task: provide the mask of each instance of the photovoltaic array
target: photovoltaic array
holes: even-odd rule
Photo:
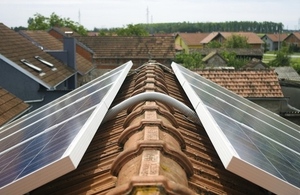
[[[32,112],[0,129],[0,194],[24,194],[35,188],[75,169],[92,139],[107,111],[128,73],[132,65],[131,60],[125,64],[82,86],[48,104]]]
[[[277,194],[299,194],[300,188],[300,127],[293,123],[234,93],[175,63],[172,63],[172,67],[178,79],[190,100],[206,130],[214,146],[226,169],[227,169]]]

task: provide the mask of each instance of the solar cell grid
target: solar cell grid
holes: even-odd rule
[[[226,168],[275,193],[299,194],[300,189],[300,127],[273,113],[257,105],[194,73],[173,62],[172,67],[178,79],[185,91],[196,111]]]
[[[66,95],[36,110],[0,129],[0,194],[24,194],[37,187],[76,168],[97,129],[100,124],[132,65],[132,62],[128,62],[83,86],[74,90]],[[39,180],[34,177],[37,173]]]

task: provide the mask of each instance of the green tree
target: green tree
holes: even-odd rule
[[[278,50],[275,58],[275,59],[269,62],[269,66],[277,67],[284,66],[290,66],[290,58],[288,53],[281,50],[279,52]]]
[[[202,57],[200,53],[192,53],[188,54],[184,53],[179,53],[181,54],[177,54],[174,61],[177,63],[181,64],[185,67],[190,69],[203,68],[202,59]]]
[[[70,28],[74,31],[81,35],[87,35],[87,29],[78,23],[71,20],[69,19],[71,18],[62,18],[56,14],[54,13],[51,14],[50,17],[46,17],[38,13],[36,13],[33,18],[30,17],[27,22],[28,24],[28,30],[47,30],[51,28],[52,27],[66,27]]]
[[[210,42],[206,45],[206,47],[211,48],[221,48],[222,44],[218,41],[214,40]]]
[[[276,52],[276,56],[274,60],[270,61],[268,65],[271,66],[275,67],[286,66],[290,66],[291,62],[289,55],[292,53],[290,46],[284,42],[283,42],[279,51]]]
[[[228,48],[248,48],[251,46],[248,43],[247,38],[243,36],[238,35],[234,35],[234,33],[232,36],[228,37],[224,43],[223,42],[223,47]]]
[[[136,25],[130,24],[125,28],[123,28],[117,29],[116,34],[119,36],[148,36],[149,34],[146,30],[145,28],[140,25]]]
[[[35,15],[34,13],[34,18],[32,18],[30,17],[27,22],[28,24],[28,30],[46,30],[50,28],[50,27],[48,20],[50,19],[38,13],[36,13]]]
[[[232,52],[225,51],[221,54],[223,58],[227,61],[227,65],[230,66],[235,67],[237,69],[241,68],[245,65],[251,60],[243,58],[238,58],[236,55],[236,53]]]

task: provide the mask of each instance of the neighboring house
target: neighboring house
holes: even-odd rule
[[[270,51],[275,51],[279,49],[282,44],[282,43],[286,38],[288,35],[284,33],[279,34],[279,33],[277,34],[266,34],[261,37],[261,39],[265,42],[266,46],[266,49]]]
[[[199,49],[203,48],[203,45],[199,43],[205,38],[205,37],[209,35],[209,33],[202,33],[198,32],[200,33],[178,33],[175,37],[175,43],[176,51],[187,53],[190,53],[190,50],[193,49]]]
[[[71,28],[65,27],[53,27],[47,32],[51,35],[57,39],[62,40],[63,37],[67,35],[65,34],[68,34],[68,36],[81,36],[76,32],[74,32]]]
[[[204,64],[205,68],[222,67],[228,66],[227,65],[227,63],[225,59],[216,51],[212,51],[212,52],[205,56],[202,60],[203,64]]]
[[[287,36],[283,41],[291,45],[296,45],[294,46],[300,47],[300,32],[293,32]]]
[[[260,49],[262,48],[264,42],[261,39],[258,35],[252,32],[212,32],[207,36],[200,42],[203,46],[205,49],[205,46],[209,43],[213,41],[218,41],[216,42],[224,43],[226,39],[232,36],[233,35],[237,35],[241,36],[246,37],[247,41],[251,48]]]
[[[267,69],[268,67],[265,63],[258,59],[253,58],[251,61],[242,67],[244,69],[249,69],[251,70],[256,69],[260,70],[261,69]]]
[[[92,37],[84,36],[76,37],[76,39],[94,52],[93,60],[94,64],[99,69],[112,69],[119,65],[124,63],[130,60],[132,60],[134,64],[141,64],[151,59],[156,60],[161,63],[169,63],[175,58],[175,54],[174,39],[172,36],[144,36],[146,37],[134,36],[129,37],[123,36],[96,36]]]
[[[4,88],[0,87],[0,128],[5,124],[10,122],[26,113],[30,108],[30,105],[26,103],[17,97],[6,90]]]
[[[7,162],[0,173],[0,192],[15,192],[19,194],[109,194],[172,194],[176,195],[189,194],[253,194],[257,195],[280,194],[295,194],[299,191],[297,162],[289,159],[298,159],[299,142],[288,136],[291,131],[300,129],[295,125],[239,96],[175,64],[170,67],[153,61],[149,61],[133,71],[129,71],[132,65],[130,62],[114,70],[100,78],[92,81],[90,85],[86,85],[74,90],[71,94],[55,101],[49,107],[34,113],[35,117],[51,127],[49,128],[35,128],[36,123],[30,124],[32,117],[31,113],[21,120],[17,121],[11,127],[27,124],[28,129],[11,134],[0,140],[0,144],[9,143],[10,147],[0,153],[0,166]],[[271,96],[282,97],[277,85],[271,92]],[[104,86],[120,86],[116,89],[108,88],[105,96]],[[13,139],[23,134],[21,143]],[[263,91],[257,93],[267,95],[265,88],[259,88]],[[221,132],[223,140],[218,138],[216,131]],[[36,133],[26,137],[25,132],[31,133],[30,129]],[[281,173],[288,175],[290,177],[281,179]],[[78,113],[68,112],[77,107]],[[40,112],[49,114],[39,118]],[[62,118],[56,118],[63,113],[67,113]],[[50,119],[57,119],[60,123],[54,122]],[[272,74],[270,82],[275,82]],[[199,98],[204,101],[196,103]],[[53,114],[50,110],[59,112]],[[3,129],[7,132],[13,129]],[[61,166],[56,166],[59,161]],[[71,100],[76,100],[76,104]]]
[[[87,35],[90,36],[98,36],[99,34],[99,32],[94,32],[90,31],[90,33],[89,31]]]
[[[7,90],[19,98],[33,106],[34,109],[51,101],[75,88],[76,88],[76,73],[73,68],[67,66],[58,60],[34,45],[22,36],[1,23],[0,24],[0,81],[0,85]],[[64,56],[67,60],[68,54]]]
[[[42,49],[43,51],[47,53],[52,54],[52,52],[57,52],[62,51],[64,50],[64,46],[62,42],[55,38],[45,31],[19,31],[20,34],[26,38],[35,45]],[[76,53],[76,69],[78,73],[78,84],[79,86],[91,80],[89,72],[90,73],[94,68],[93,63],[82,56],[77,52]]]
[[[299,99],[300,95],[300,77],[298,73],[291,67],[277,67],[276,66],[275,71],[277,73],[280,85],[281,85],[282,91],[285,97],[288,98],[289,106],[290,106],[297,109],[296,111],[284,112],[282,114],[284,117],[295,122],[296,124],[300,125],[300,119],[299,121],[300,113],[300,103]]]
[[[242,48],[205,48],[201,49],[194,49],[190,51],[193,52],[197,52],[201,54],[201,55],[205,57],[206,56],[212,52],[215,51],[217,51],[217,53],[221,54],[224,52],[235,53],[237,57],[241,58],[256,59],[260,59],[260,61],[263,57],[263,53],[264,55],[263,49]]]
[[[65,27],[53,27],[47,32],[51,35],[60,41],[63,42],[63,39],[66,37],[70,37],[81,36],[77,33],[75,31],[74,33],[72,29]],[[94,51],[92,51],[83,45],[77,42],[76,45],[76,51],[82,56],[91,62],[92,62],[93,52]]]
[[[208,69],[204,70],[200,70],[194,71],[202,76],[239,95],[250,100],[255,103],[277,114],[281,114],[288,111],[296,111],[287,107],[288,103],[286,98],[284,96],[276,74],[274,70],[270,69],[253,70],[245,70]]]

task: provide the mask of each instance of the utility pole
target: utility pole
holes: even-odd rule
[[[81,17],[80,10],[79,8],[78,17],[78,21],[81,26]]]
[[[148,6],[146,10],[147,24],[149,24],[149,11]]]

